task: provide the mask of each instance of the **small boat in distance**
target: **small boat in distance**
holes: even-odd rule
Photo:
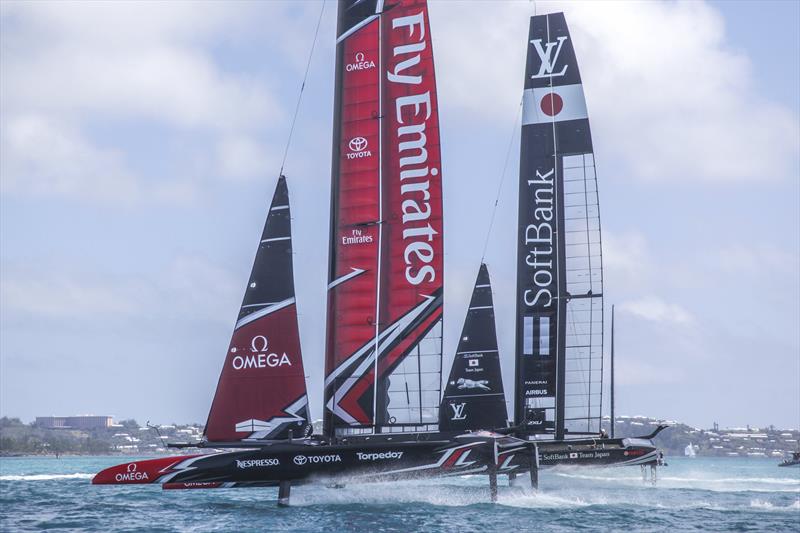
[[[792,457],[781,462],[778,466],[782,467],[795,466],[800,466],[800,451],[796,451],[792,453]]]
[[[684,453],[685,457],[692,457],[692,458],[696,457],[696,451],[694,447],[690,442],[685,448]]]

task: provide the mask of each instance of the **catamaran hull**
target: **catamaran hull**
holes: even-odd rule
[[[287,480],[295,484],[312,482],[329,483],[348,481],[378,481],[424,477],[486,473],[495,466],[495,447],[488,441],[462,442],[458,441],[440,442],[368,443],[337,445],[290,444],[202,455],[179,456],[131,462],[109,468],[98,473],[92,480],[92,484],[128,484],[161,483],[166,488],[211,488],[248,485],[273,486]],[[531,458],[530,448],[522,445],[519,456],[494,472],[499,473],[522,468],[529,469]]]
[[[644,442],[636,445],[622,445],[621,440],[598,440],[593,444],[577,443],[536,443],[499,435],[485,436],[463,435],[452,439],[422,442],[363,442],[333,445],[306,441],[209,454],[176,456],[125,463],[101,471],[92,480],[92,484],[137,484],[160,483],[166,489],[192,489],[243,486],[274,486],[287,481],[297,484],[384,481],[413,478],[475,474],[519,474],[543,467],[563,465],[592,466],[622,466],[658,464],[660,451]]]
[[[579,451],[560,450],[556,451],[541,451],[540,456],[540,466],[544,468],[564,465],[577,466],[629,466],[659,464],[660,451],[655,448],[636,448],[629,449],[602,449]]]

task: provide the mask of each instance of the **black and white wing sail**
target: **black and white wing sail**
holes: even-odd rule
[[[568,434],[599,432],[602,383],[603,306],[602,297],[602,262],[598,197],[593,150],[584,92],[572,42],[563,12],[531,17],[524,89],[520,171],[517,276],[515,424],[521,424],[527,433],[546,434],[561,440]]]

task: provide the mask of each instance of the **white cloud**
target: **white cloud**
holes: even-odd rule
[[[629,287],[635,284],[641,284],[650,278],[653,274],[653,263],[650,257],[646,240],[643,234],[634,231],[617,234],[604,229],[603,236],[603,265],[606,276],[620,281],[624,281],[624,285]]]
[[[510,125],[521,95],[528,18],[537,8],[539,13],[566,11],[581,70],[599,162],[610,159],[624,164],[614,170],[629,179],[708,181],[786,179],[797,165],[799,134],[797,117],[790,111],[761,97],[754,88],[753,66],[749,58],[731,50],[726,43],[722,17],[714,8],[703,2],[539,2],[537,6],[526,3],[493,3],[487,4],[442,2],[430,4],[436,37],[435,48],[442,106],[455,106],[470,113],[466,120],[496,120]]]
[[[210,177],[244,178],[262,175],[271,161],[251,138],[284,121],[285,112],[272,93],[269,80],[260,79],[256,73],[232,68],[214,52],[222,39],[228,44],[263,33],[256,20],[269,21],[272,52],[283,50],[280,35],[293,32],[305,20],[307,9],[292,9],[290,4],[189,3],[155,2],[138,3],[4,2],[0,11],[2,30],[0,90],[4,191],[17,193],[62,195],[103,202],[113,199],[125,203],[137,200],[186,203],[198,195],[192,181],[199,177],[187,163],[193,154],[183,152],[184,160],[170,164],[170,176],[148,176],[140,163],[155,155],[142,153],[134,125],[173,140],[194,132],[188,152],[217,154],[218,159],[202,170]],[[115,133],[101,137],[91,129],[99,122]],[[293,66],[298,45],[291,52],[277,55]],[[296,43],[297,35],[286,41]]]
[[[101,317],[106,318],[110,315],[129,316],[141,311],[142,289],[129,284],[117,285],[87,280],[80,280],[65,276],[51,276],[43,278],[21,276],[12,278],[4,277],[2,287],[2,301],[4,310],[18,316],[18,313],[39,318],[50,318],[67,319]]]
[[[231,136],[223,139],[217,144],[217,159],[221,175],[236,179],[244,179],[256,177],[263,177],[271,171],[275,172],[278,168],[278,158],[271,156],[269,148],[260,144],[249,138],[242,136]]]
[[[210,56],[207,40],[212,29],[218,31],[243,10],[225,9],[219,4],[210,4],[210,11],[187,3],[175,4],[77,3],[58,2],[53,4],[36,3],[14,4],[4,14],[4,25],[10,33],[3,55],[3,106],[9,108],[71,114],[102,113],[104,117],[125,117],[146,118],[176,126],[223,129],[254,125],[281,116],[280,108],[260,84],[241,75],[223,72]],[[24,53],[14,53],[16,46],[25,47]]]
[[[748,245],[734,244],[714,250],[709,252],[708,263],[714,268],[730,273],[755,273],[796,274],[798,270],[798,256],[768,243],[753,243]]]
[[[110,199],[125,205],[137,201],[141,192],[137,179],[126,167],[123,154],[116,150],[106,150],[96,147],[75,128],[67,124],[40,115],[6,116],[0,125],[0,177],[0,185],[5,193],[22,191],[38,194],[57,194],[104,201]]]
[[[674,361],[665,359],[658,359],[654,361],[643,361],[633,358],[626,358],[623,364],[618,365],[615,371],[616,384],[623,386],[636,385],[652,385],[675,384],[683,382],[686,378],[686,374],[681,368],[674,365]]]
[[[3,317],[53,318],[65,323],[88,319],[101,322],[117,317],[148,319],[155,317],[181,317],[185,320],[198,320],[231,323],[243,287],[230,272],[202,257],[178,255],[156,272],[134,276],[105,275],[102,279],[95,273],[68,271],[55,273],[36,268],[23,269],[16,267],[4,269],[0,299]]]
[[[662,323],[689,324],[693,319],[692,315],[680,305],[668,303],[655,296],[649,296],[644,298],[636,300],[623,302],[620,306],[621,310],[647,320]]]
[[[159,293],[159,309],[171,305],[177,313],[232,324],[244,291],[244,277],[240,277],[205,258],[194,255],[179,255],[172,260],[165,272],[161,273],[152,283]]]

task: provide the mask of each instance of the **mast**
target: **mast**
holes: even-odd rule
[[[332,163],[328,306],[324,424],[324,434],[334,437],[334,418],[346,416],[346,422],[369,429],[374,423],[372,386],[363,380],[359,387],[371,389],[348,408],[339,408],[341,402],[350,400],[347,395],[357,381],[344,371],[349,369],[363,374],[373,367],[378,324],[378,250],[381,197],[379,174],[380,170],[379,135],[379,73],[380,65],[377,2],[340,2],[338,10]],[[349,362],[348,369],[338,367]]]
[[[381,0],[339,0],[332,178],[332,196],[325,390],[325,433],[333,437],[391,431],[434,430],[438,419],[441,376],[443,257],[440,158],[436,91],[427,7],[425,0],[403,0],[386,7]]]
[[[611,321],[610,359],[610,427],[610,437],[615,438],[615,367],[614,338],[614,306],[612,304]]]
[[[522,433],[562,439],[570,435],[600,432],[602,392],[602,263],[599,210],[592,143],[582,84],[568,28],[563,13],[531,17],[523,99],[519,194],[519,213],[517,267],[516,324],[515,425],[523,427]]]

